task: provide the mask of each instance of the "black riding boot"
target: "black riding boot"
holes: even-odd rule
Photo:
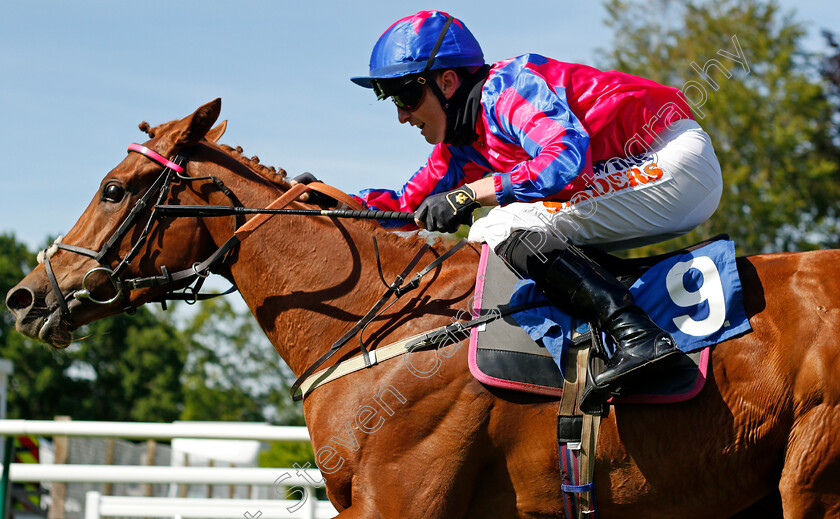
[[[590,260],[577,248],[559,240],[542,238],[538,250],[532,245],[537,242],[533,234],[517,236],[527,242],[527,247],[509,245],[498,252],[517,270],[524,268],[553,303],[575,316],[592,322],[612,338],[616,346],[616,352],[607,362],[603,371],[597,375],[581,397],[580,406],[583,412],[596,412],[613,392],[632,380],[660,369],[669,362],[678,360],[679,351],[673,338],[654,323],[643,309],[636,306],[630,291],[602,267]],[[556,247],[551,249],[552,241]]]

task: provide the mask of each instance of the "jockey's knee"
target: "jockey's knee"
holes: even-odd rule
[[[560,238],[553,233],[543,230],[530,230],[516,229],[511,232],[510,236],[500,243],[495,249],[495,253],[507,263],[520,276],[535,279],[541,279],[558,252],[568,247],[569,242]]]

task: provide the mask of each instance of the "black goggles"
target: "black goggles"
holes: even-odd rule
[[[396,106],[400,109],[411,112],[418,108],[422,100],[425,86],[427,81],[424,76],[415,76],[406,81],[406,78],[382,79],[372,81],[372,85],[378,99],[384,99],[390,97]]]

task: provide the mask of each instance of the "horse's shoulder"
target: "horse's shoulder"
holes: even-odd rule
[[[758,269],[765,269],[786,271],[795,270],[800,272],[807,271],[822,272],[826,269],[835,271],[840,261],[840,249],[823,249],[819,250],[794,252],[780,252],[737,257],[737,263],[739,271],[751,267]]]

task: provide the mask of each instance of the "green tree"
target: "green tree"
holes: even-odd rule
[[[87,337],[77,343],[73,353],[81,366],[94,375],[89,382],[83,407],[73,417],[80,419],[100,419],[167,422],[179,419],[183,409],[183,394],[181,377],[187,357],[189,341],[163,316],[144,306],[133,315],[122,314],[92,323],[81,332]]]
[[[236,309],[229,299],[218,298],[205,301],[200,305],[185,327],[185,334],[191,338],[190,354],[185,372],[185,407],[181,419],[196,420],[270,421],[276,423],[303,425],[302,406],[291,402],[287,392],[294,377],[248,311]]]
[[[259,467],[273,467],[290,468],[297,464],[303,467],[308,462],[311,468],[316,467],[314,451],[310,442],[271,442],[269,448],[260,452],[259,457]]]
[[[605,52],[602,68],[613,68],[680,88],[695,105],[694,116],[712,137],[723,171],[724,191],[719,209],[710,221],[684,237],[646,249],[645,254],[683,246],[719,232],[730,233],[742,253],[819,248],[836,245],[838,198],[840,194],[840,168],[833,133],[831,100],[827,94],[826,79],[818,74],[818,58],[803,51],[804,28],[789,15],[782,14],[776,1],[734,0],[677,2],[669,0],[626,1],[608,0],[606,6],[609,16],[607,23],[616,33],[614,48]],[[744,65],[729,57],[743,55]]]
[[[820,76],[826,81],[829,95],[834,107],[834,141],[836,145],[840,139],[840,46],[834,33],[824,29],[822,33],[829,51],[823,58],[820,67]]]

